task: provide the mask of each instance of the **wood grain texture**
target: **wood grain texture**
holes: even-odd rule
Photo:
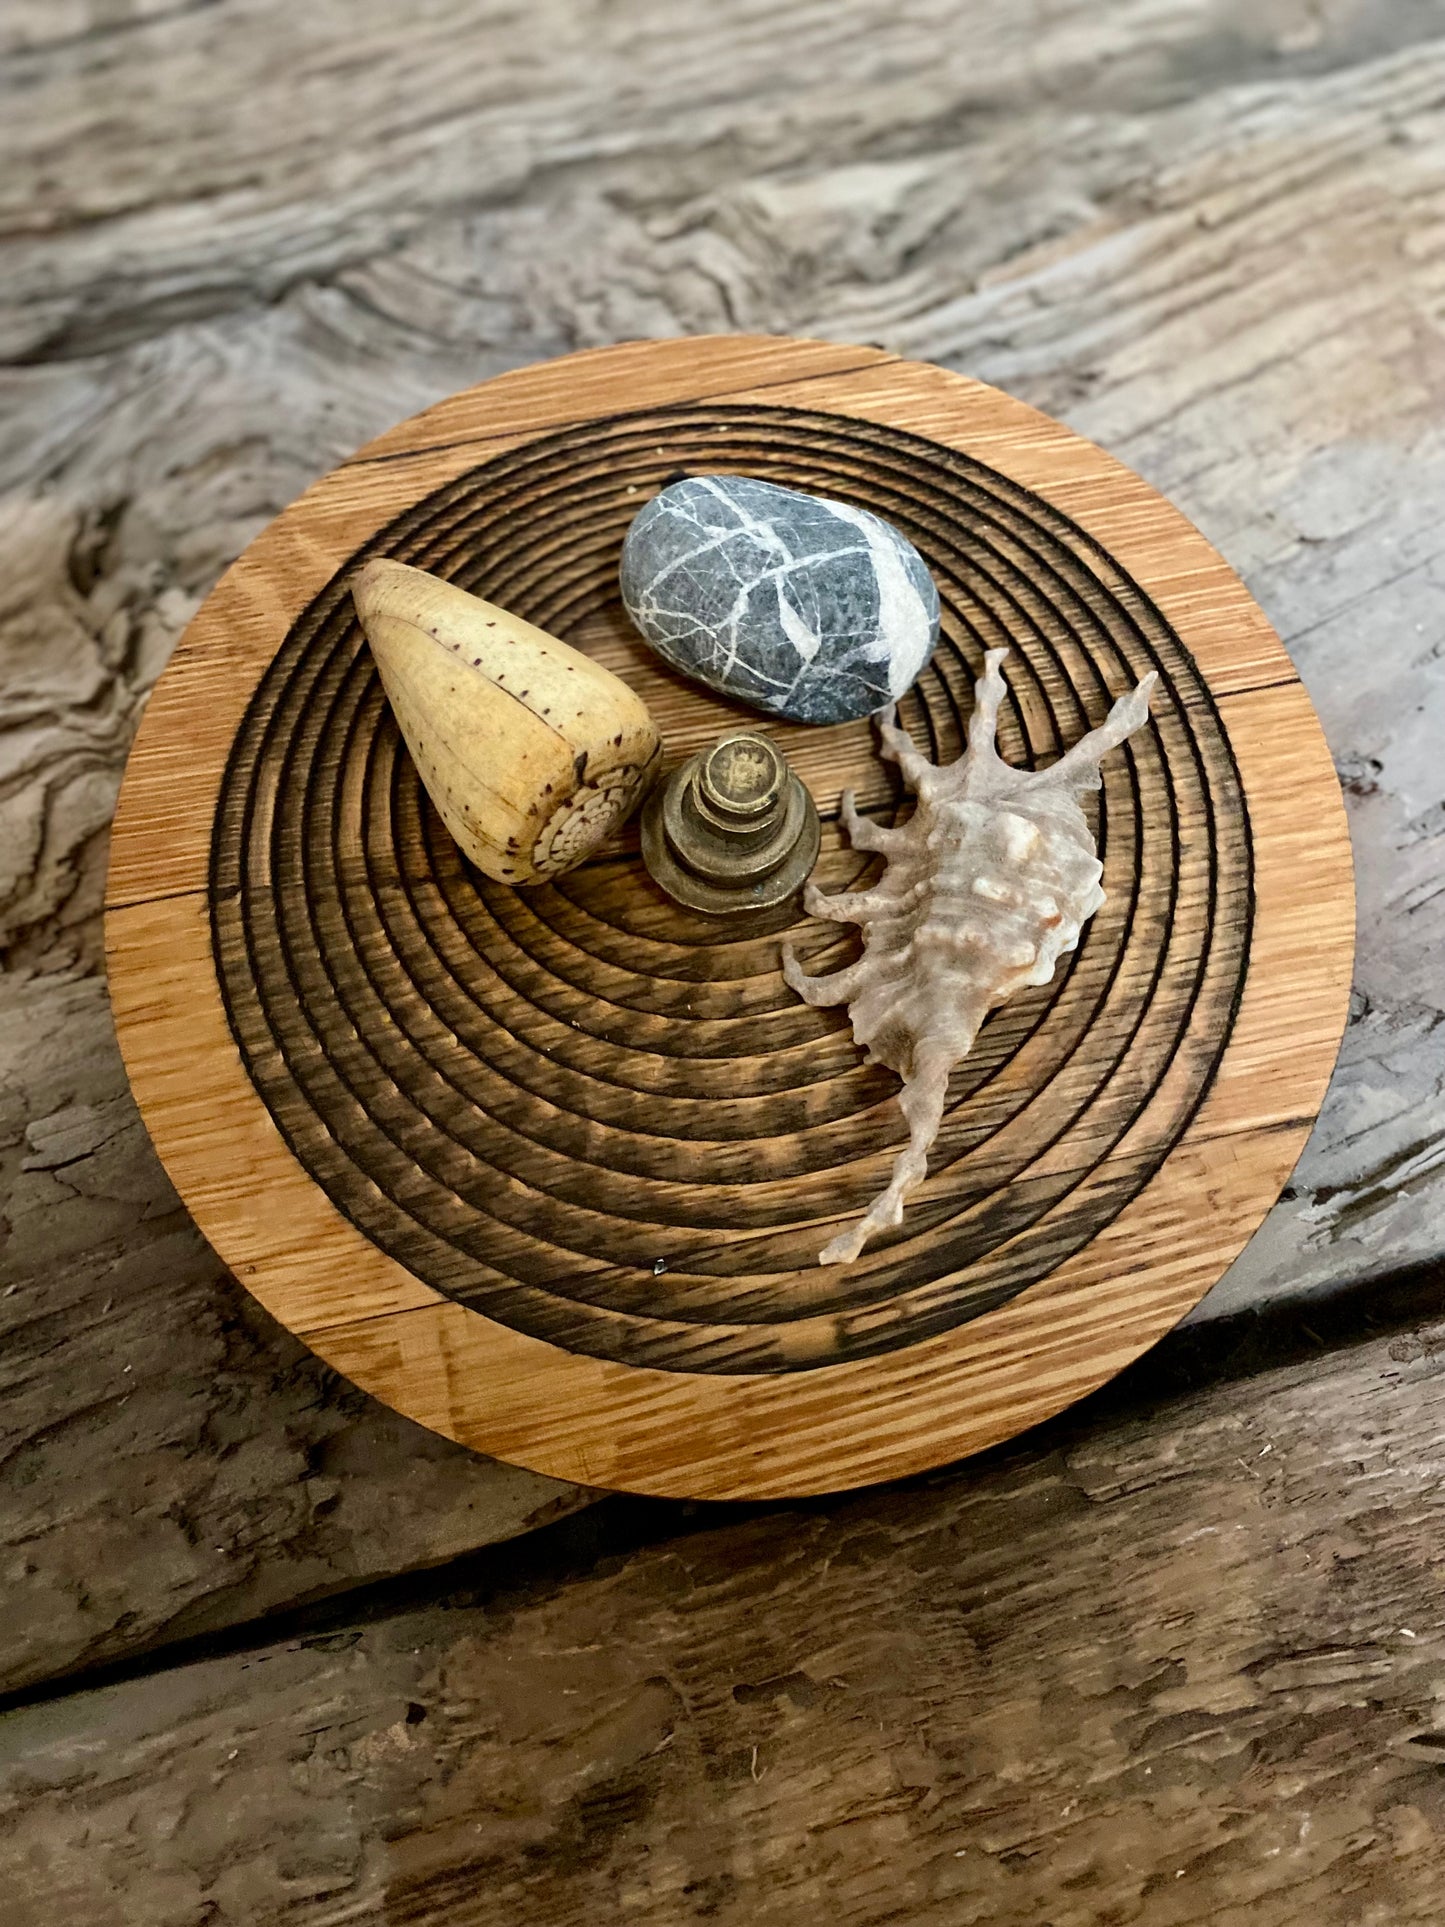
[[[460,1553],[542,1523],[587,1495],[454,1447],[355,1393],[238,1290],[186,1215],[152,1151],[124,1077],[100,965],[100,893],[112,793],[147,680],[155,674],[190,600],[171,589],[150,601],[148,563],[107,549],[109,535],[52,502],[0,510],[0,713],[9,762],[2,831],[15,885],[0,915],[7,969],[0,973],[0,1588],[6,1634],[0,1645],[0,1689],[5,1691]]]
[[[252,546],[190,625],[144,722],[116,817],[107,950],[120,1038],[150,1132],[202,1228],[271,1311],[364,1387],[449,1436],[563,1477],[677,1495],[742,1496],[831,1489],[940,1462],[1023,1429],[1116,1371],[1203,1295],[1277,1196],[1322,1094],[1343,1024],[1354,930],[1348,849],[1333,771],[1288,659],[1225,565],[1175,511],[1099,450],[997,391],[875,352],[729,337],[595,352],[489,383],[392,433],[319,484]],[[866,1202],[897,1145],[889,1082],[855,1064],[839,1016],[790,1005],[772,955],[794,905],[729,938],[663,899],[625,848],[520,897],[462,865],[403,757],[345,587],[357,560],[381,553],[435,568],[571,641],[601,630],[626,654],[615,562],[631,514],[669,475],[718,465],[842,495],[890,514],[921,547],[944,597],[945,641],[904,712],[941,761],[954,757],[983,648],[1008,643],[1016,663],[1003,749],[1026,764],[1058,754],[1149,668],[1162,675],[1149,733],[1107,769],[1098,813],[1108,901],[1069,971],[994,1022],[958,1084],[930,1177],[899,1231],[842,1272],[811,1263],[831,1228]],[[842,786],[881,783],[865,731],[783,731],[829,816]],[[682,720],[671,755],[716,730],[720,709],[631,646],[633,685]],[[833,834],[823,864],[831,883],[858,870]],[[837,933],[814,927],[808,954],[836,949]],[[549,432],[520,435],[528,407]]]
[[[426,1554],[407,1480],[419,1438],[290,1352],[189,1231],[131,1107],[97,970],[106,824],[139,705],[191,610],[248,540],[321,470],[414,409],[504,367],[618,337],[749,327],[874,340],[993,379],[1114,448],[1210,532],[1290,641],[1345,780],[1363,901],[1354,1014],[1320,1122],[1281,1203],[1195,1317],[1328,1288],[1439,1251],[1445,1135],[1438,651],[1441,359],[1442,44],[1435,0],[1155,0],[1136,5],[730,8],[672,0],[502,16],[456,0],[407,16],[381,0],[228,0],[221,6],[15,0],[4,11],[1,311],[14,359],[0,369],[4,789],[0,804],[0,999],[6,1463],[26,1474],[0,1482],[3,1599],[30,1677],[153,1640],[173,1619],[172,1574],[184,1567],[187,1623],[218,1624],[286,1594],[289,1546],[304,1555],[341,1481],[357,1578]],[[441,1546],[465,1545],[483,1468],[440,1445],[428,1509]],[[680,69],[677,38],[709,57]]]
[[[827,1917],[847,1927],[1040,1927],[1300,1927],[1434,1927],[1445,1887],[1444,1618],[1438,1580],[1439,1426],[1445,1335],[1437,1318],[1330,1356],[1318,1356],[1191,1393],[1151,1361],[1028,1443],[923,1482],[814,1506],[678,1520],[673,1509],[600,1507],[565,1546],[523,1545],[512,1582],[462,1573],[427,1598],[0,1719],[0,1810],[12,1927],[79,1918],[102,1927],[273,1927],[585,1927],[599,1919],[776,1927]]]

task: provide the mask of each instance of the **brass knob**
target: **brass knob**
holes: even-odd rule
[[[812,871],[820,848],[820,825],[812,797],[770,738],[758,734],[741,733],[726,737],[681,765],[652,795],[644,810],[641,831],[644,860],[652,877],[671,897],[688,907],[717,915],[735,914],[775,905],[794,893]]]

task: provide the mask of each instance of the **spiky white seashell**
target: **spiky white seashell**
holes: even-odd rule
[[[927,1155],[941,1125],[951,1071],[970,1049],[986,1014],[1021,986],[1047,984],[1061,954],[1076,947],[1084,922],[1104,903],[1100,861],[1077,797],[1099,785],[1099,761],[1147,721],[1153,673],[1114,704],[1106,720],[1045,771],[1017,770],[998,757],[995,741],[998,709],[1007,690],[999,667],[1006,650],[988,651],[961,759],[943,769],[930,763],[896,722],[892,705],[877,716],[883,756],[894,762],[918,801],[914,816],[901,827],[883,828],[857,816],[851,791],[842,798],[841,819],[855,848],[885,855],[885,873],[873,889],[828,897],[810,883],[804,900],[811,915],[862,925],[865,951],[857,963],[825,976],[810,979],[784,944],[783,975],[811,1006],[847,1002],[855,1039],[871,1061],[887,1065],[905,1081],[899,1102],[911,1132],[888,1185],[861,1220],[839,1233],[819,1255],[822,1264],[852,1262],[873,1232],[900,1224],[905,1198],[926,1176]]]

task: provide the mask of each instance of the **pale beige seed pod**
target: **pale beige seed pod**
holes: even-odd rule
[[[515,885],[543,882],[579,864],[625,821],[660,768],[660,738],[646,706],[620,678],[557,638],[440,578],[399,562],[379,558],[364,565],[352,581],[353,598],[395,717],[427,791],[465,855],[490,878]]]

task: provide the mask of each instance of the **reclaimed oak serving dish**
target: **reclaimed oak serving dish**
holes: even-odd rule
[[[622,345],[520,370],[453,397],[385,435],[316,484],[251,544],[188,628],[149,706],[127,773],[114,836],[106,918],[112,994],[130,1078],[159,1154],[207,1238],[267,1309],[350,1379],[423,1424],[485,1452],[585,1483],[674,1495],[752,1497],[825,1491],[912,1472],[1000,1441],[1089,1391],[1148,1347],[1214,1284],[1279,1195],[1321,1101],[1345,1020],[1354,932],[1349,848],[1338,788],[1316,718],[1281,643],[1231,570],[1182,516],[1132,472],[1063,426],[981,383],[869,349],[765,337]],[[666,900],[640,866],[635,832],[552,886],[516,893],[469,870],[429,805],[392,722],[346,591],[357,562],[384,553],[441,573],[597,655],[644,695],[675,762],[739,722],[772,731],[823,812],[822,886],[860,887],[880,862],[847,850],[835,823],[842,788],[882,822],[906,806],[864,723],[823,730],[766,722],[674,677],[631,633],[616,595],[617,558],[630,517],[671,477],[735,471],[858,502],[897,523],[927,559],[943,597],[943,639],[901,715],[934,761],[957,756],[983,650],[1010,646],[1000,750],[1015,763],[1053,759],[1149,669],[1160,672],[1150,726],[1106,761],[1097,822],[1108,899],[1052,982],[995,1012],[952,1084],[948,1116],[904,1223],[849,1267],[819,1267],[816,1251],[882,1187],[904,1132],[891,1074],[862,1065],[842,1010],[802,1006],[777,970],[783,933],[814,972],[843,963],[856,935],[786,907],[718,924]]]

